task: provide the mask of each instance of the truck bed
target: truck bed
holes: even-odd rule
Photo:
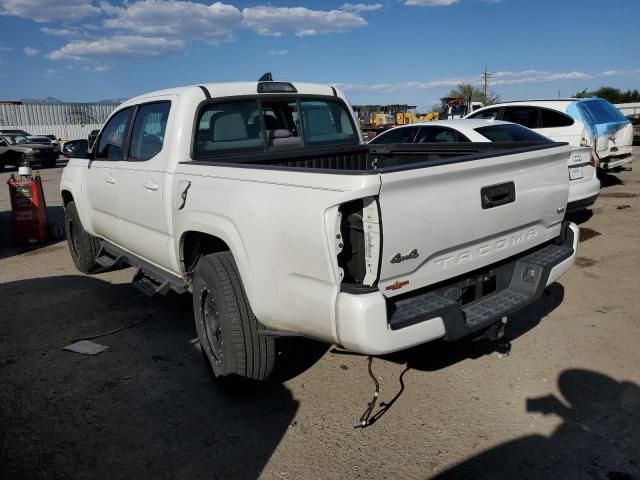
[[[212,159],[194,161],[201,165],[294,170],[308,171],[310,169],[325,173],[374,174],[477,160],[505,155],[552,148],[564,144],[551,142],[496,142],[492,143],[467,142],[463,143],[431,144],[403,144],[369,145],[320,148],[303,152],[297,151],[282,151],[256,154],[228,156]]]

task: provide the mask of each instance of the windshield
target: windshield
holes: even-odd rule
[[[5,134],[4,137],[8,144],[24,144],[31,143],[31,141],[27,136],[19,134]]]
[[[579,102],[578,107],[591,124],[599,124],[621,122],[627,123],[628,120],[619,110],[606,100],[597,99]]]
[[[479,133],[488,139],[493,142],[534,142],[551,143],[551,140],[523,126],[515,124],[500,124],[476,128],[475,131]]]

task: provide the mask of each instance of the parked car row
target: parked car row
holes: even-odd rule
[[[375,144],[420,143],[487,142],[546,142],[547,138],[527,128],[517,124],[498,120],[492,121],[473,119],[466,120],[444,120],[396,127],[379,135],[368,143]],[[597,176],[597,161],[590,147],[574,147],[568,160],[569,196],[567,212],[574,211],[589,207],[594,203],[600,193],[600,182]]]
[[[470,119],[491,119],[508,121],[522,125],[556,141],[568,142],[572,147],[590,146],[598,160],[600,168],[607,171],[616,171],[626,167],[632,162],[633,127],[631,123],[619,110],[606,100],[599,98],[577,99],[563,99],[508,102],[489,106],[479,109],[464,117]]]
[[[49,136],[34,136],[23,130],[11,129],[0,129],[0,167],[4,168],[5,164],[17,167],[28,162],[32,165],[39,165],[47,168],[54,167],[61,151],[59,147]]]

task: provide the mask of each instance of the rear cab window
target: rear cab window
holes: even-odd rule
[[[529,129],[517,124],[502,124],[498,125],[490,125],[477,128],[474,130],[493,142],[528,142],[553,143],[551,140]]]
[[[199,108],[196,118],[192,155],[194,159],[236,154],[248,154],[326,145],[359,144],[359,136],[347,106],[342,101],[303,96],[295,97],[274,97],[270,96],[224,101],[215,101],[206,103]]]

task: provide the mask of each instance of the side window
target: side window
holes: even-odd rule
[[[404,127],[402,128],[396,128],[375,137],[370,143],[373,144],[384,144],[407,143],[413,143],[417,132],[419,128],[417,127]]]
[[[529,128],[539,128],[538,116],[539,110],[538,108],[528,107],[506,107],[503,116],[501,120],[516,123]]]
[[[133,130],[128,158],[127,159],[131,161],[142,161],[150,159],[156,155],[162,150],[167,121],[170,109],[170,101],[141,105],[138,109],[134,122]]]
[[[491,109],[487,109],[469,116],[469,118],[478,119],[496,119],[498,115],[499,109],[500,108],[493,108]]]
[[[541,119],[541,128],[548,128],[563,127],[570,126],[574,124],[574,120],[567,115],[560,112],[548,109],[540,109]]]
[[[95,158],[102,160],[118,161],[124,159],[124,151],[127,134],[133,109],[129,107],[118,112],[111,118],[105,126],[100,136]]]

